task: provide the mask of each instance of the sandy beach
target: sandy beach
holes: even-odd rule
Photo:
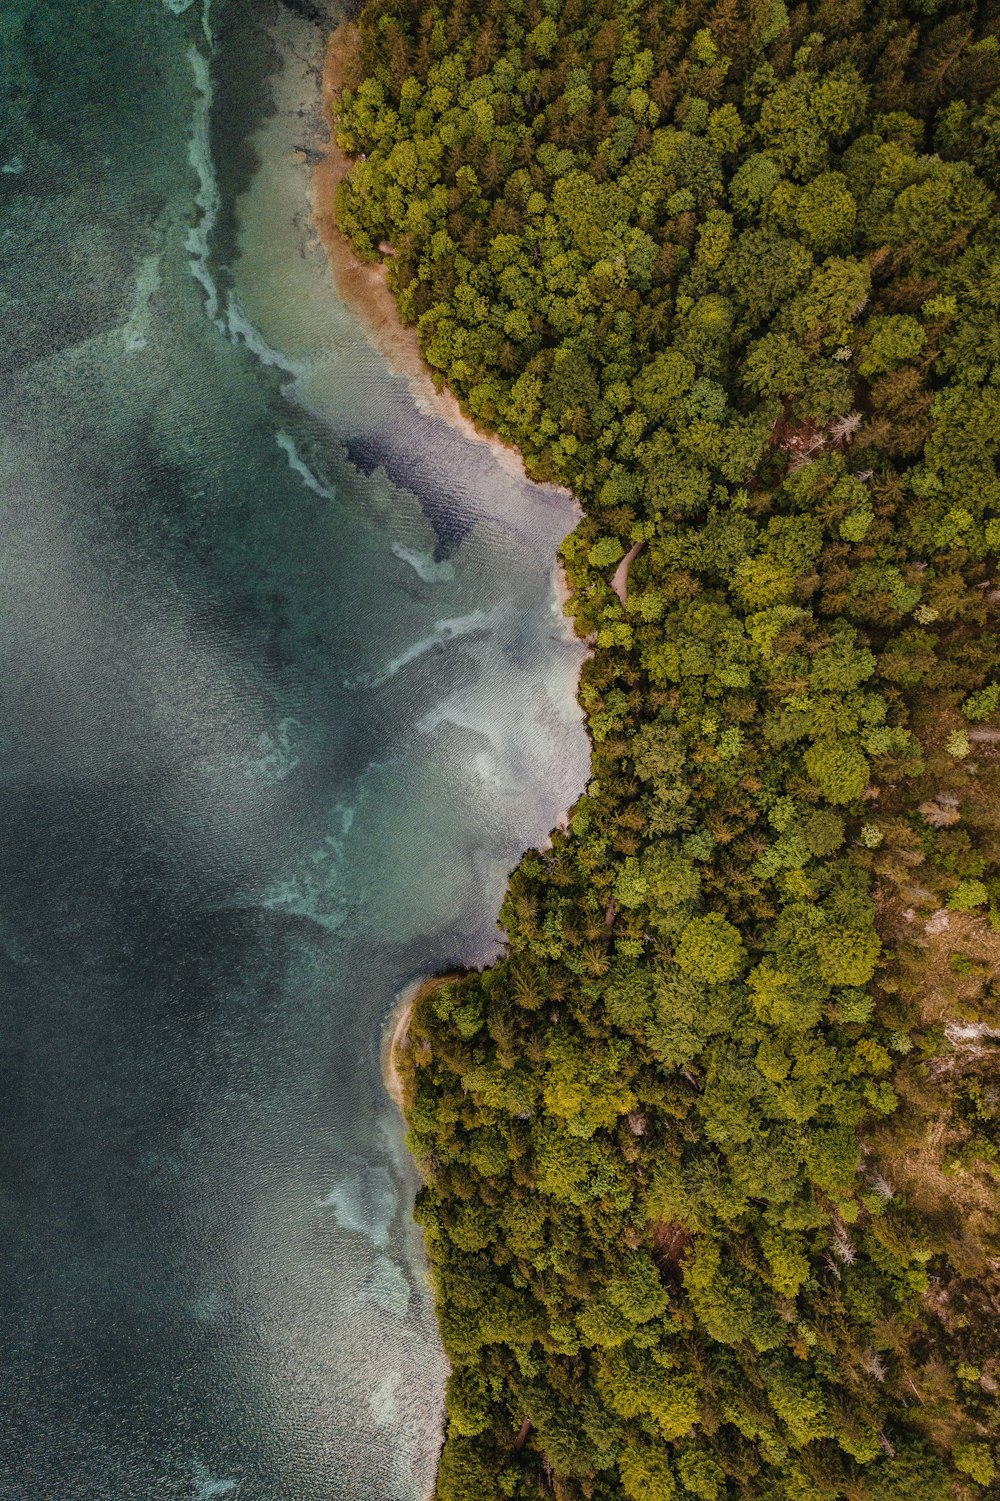
[[[413,981],[400,992],[383,1034],[381,1060],[383,1080],[388,1094],[400,1111],[404,1112],[403,1082],[399,1070],[400,1059],[408,1043],[408,1030],[415,1006],[422,998],[442,985],[460,976],[456,971]]]
[[[404,1111],[403,1089],[397,1059],[406,1042],[409,1025],[416,1000],[423,986],[424,981],[415,981],[401,992],[397,1005],[391,1015],[383,1037],[382,1050],[382,1074],[387,1093],[400,1111]]]
[[[320,142],[312,176],[314,221],[329,259],[332,277],[340,297],[351,309],[391,369],[409,380],[420,409],[438,416],[470,438],[487,444],[505,468],[523,477],[525,468],[518,452],[495,436],[482,431],[462,410],[455,396],[443,386],[439,391],[422,356],[415,329],[404,325],[386,281],[385,266],[361,261],[335,222],[335,200],[337,187],[349,171],[353,162],[336,144],[333,127],[338,100],[343,86],[343,63],[346,48],[350,45],[351,24],[344,22],[333,32],[326,53],[323,82],[323,113],[330,132],[328,141]]]

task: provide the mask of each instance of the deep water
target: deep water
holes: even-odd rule
[[[573,695],[579,656],[555,605],[552,572],[557,542],[574,521],[567,498],[516,478],[489,451],[423,414],[338,301],[310,224],[302,147],[319,139],[319,68],[331,6],[261,0],[6,0],[0,11],[0,1001],[0,1497],[5,1501],[210,1501],[422,1501],[434,1470],[444,1372],[412,1209],[413,1175],[378,1069],[381,1030],[402,984],[448,962],[489,958],[505,874],[581,789],[588,754]]]

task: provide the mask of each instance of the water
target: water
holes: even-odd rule
[[[422,1501],[434,1470],[444,1372],[411,1208],[414,1180],[379,1072],[380,1031],[402,984],[435,966],[490,956],[505,872],[580,790],[587,751],[572,693],[580,649],[565,637],[550,574],[557,542],[574,520],[565,497],[531,486],[419,407],[337,299],[309,224],[306,171],[293,152],[315,140],[326,6],[243,0],[6,0],[0,12],[0,786],[0,1185],[0,1497],[5,1501],[211,1501]]]

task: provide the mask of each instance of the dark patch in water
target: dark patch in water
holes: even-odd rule
[[[434,530],[439,543],[434,551],[437,560],[449,557],[460,545],[471,529],[475,519],[464,510],[454,493],[440,485],[440,472],[448,470],[439,453],[436,466],[432,468],[429,455],[422,455],[414,448],[403,452],[386,437],[374,433],[346,440],[345,446],[350,461],[359,472],[369,478],[380,470],[396,486],[414,495]]]

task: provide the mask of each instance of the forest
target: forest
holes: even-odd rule
[[[966,1501],[1000,1495],[1000,641],[1000,318],[1000,7],[991,0],[367,0],[347,36],[336,137],[356,161],[338,196],[337,220],[363,258],[383,261],[403,319],[415,326],[427,363],[479,425],[519,448],[531,476],[571,488],[584,517],[562,548],[576,629],[592,646],[579,686],[593,747],[590,781],[565,830],[519,863],[501,913],[506,949],[493,967],[424,986],[402,1058],[410,1145],[424,1182],[418,1198],[450,1373],[437,1501],[725,1501]]]

